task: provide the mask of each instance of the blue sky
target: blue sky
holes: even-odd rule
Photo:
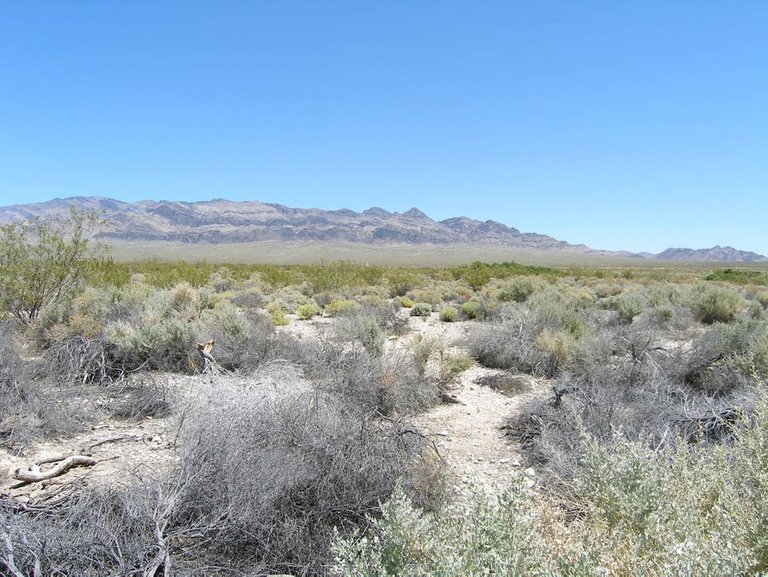
[[[437,220],[459,215],[496,220],[517,228],[599,248],[657,252],[671,246],[708,247],[719,243],[768,255],[768,4],[763,0],[618,1],[414,0],[299,1],[35,0],[0,4],[0,205],[41,201],[57,197],[95,195],[127,200],[208,200],[215,197],[282,203],[288,206],[362,210],[376,205],[400,213],[415,205]]]

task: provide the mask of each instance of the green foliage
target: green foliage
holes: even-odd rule
[[[527,278],[515,278],[499,290],[497,294],[498,300],[502,302],[523,302],[531,296],[535,290],[535,286],[531,279]]]
[[[493,323],[486,323],[476,328],[471,336],[469,347],[472,355],[483,365],[494,368],[515,369],[546,376],[555,376],[573,355],[579,341],[591,330],[588,322],[589,296],[578,291],[572,291],[565,287],[554,287],[534,293],[527,301],[508,308],[501,313],[502,318]]]
[[[630,324],[634,318],[641,314],[646,307],[645,299],[639,294],[635,292],[623,293],[616,298],[616,307],[619,322],[623,324]]]
[[[86,258],[88,249],[87,228],[95,219],[92,215],[73,210],[68,219],[42,219],[0,226],[0,306],[25,325],[36,319],[44,308],[60,300],[70,298],[81,288],[82,281],[93,264]]]
[[[272,301],[267,306],[267,312],[269,315],[274,326],[285,326],[289,324],[288,312],[284,306],[278,301]]]
[[[384,350],[385,334],[376,316],[369,311],[362,310],[358,312],[354,312],[340,318],[336,329],[337,337],[362,344],[363,348],[373,357],[377,358],[382,356]]]
[[[319,310],[314,304],[310,303],[306,303],[297,307],[296,315],[302,320],[309,320],[313,317],[319,314]]]
[[[487,495],[477,493],[467,511],[460,506],[448,507],[433,514],[427,514],[415,508],[401,490],[396,490],[391,499],[383,504],[381,518],[370,520],[376,530],[370,531],[361,538],[337,537],[334,546],[336,574],[347,577],[366,575],[380,577],[439,575],[443,577],[456,577],[490,575],[544,575],[551,562],[547,549],[534,517],[527,505],[527,498],[517,479],[495,502]]]
[[[734,284],[747,285],[745,284],[761,285],[765,286],[768,285],[768,274],[759,271],[747,270],[738,270],[731,268],[727,268],[714,271],[704,278],[708,281],[714,281],[729,282]]]
[[[521,480],[513,477],[508,488],[497,500],[477,492],[468,506],[455,504],[427,513],[413,506],[398,490],[383,506],[381,518],[371,519],[374,529],[361,537],[337,536],[334,545],[336,575],[407,575],[525,575],[568,576],[615,575],[678,576],[763,575],[768,568],[768,522],[764,519],[768,504],[768,408],[762,399],[749,425],[744,423],[732,445],[694,447],[684,442],[649,447],[646,442],[627,440],[618,430],[607,444],[581,432],[580,475],[569,490],[568,503],[580,511],[579,518],[567,521],[553,514],[551,503],[537,503],[521,487]]]
[[[739,294],[730,289],[702,284],[695,287],[691,293],[691,309],[698,320],[703,323],[710,324],[717,322],[727,323],[733,321],[740,309],[743,300]]]
[[[415,304],[413,300],[405,296],[401,296],[397,301],[400,306],[404,308],[412,308]]]
[[[425,303],[415,303],[411,309],[410,316],[421,317],[429,317],[432,312],[432,305],[429,303]]]
[[[454,322],[458,320],[459,314],[458,310],[454,307],[449,307],[442,308],[439,315],[440,320],[444,322]]]

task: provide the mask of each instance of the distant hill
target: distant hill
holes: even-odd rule
[[[653,256],[654,258],[662,260],[687,260],[710,261],[737,262],[763,262],[768,260],[765,256],[749,251],[738,250],[729,246],[722,247],[717,245],[708,249],[670,248]]]
[[[113,244],[132,241],[153,242],[228,244],[261,241],[335,241],[372,244],[455,245],[479,244],[544,251],[668,260],[695,260],[741,262],[766,261],[766,257],[755,253],[717,246],[710,249],[669,249],[656,255],[595,250],[584,245],[574,245],[540,233],[526,233],[492,220],[483,221],[461,216],[437,222],[416,208],[400,213],[374,207],[359,213],[346,209],[332,210],[292,208],[281,205],[256,201],[234,202],[222,199],[198,202],[148,201],[129,203],[103,197],[73,197],[45,202],[0,207],[0,223],[42,217],[68,214],[70,207],[100,213],[105,221],[94,233],[94,238]]]

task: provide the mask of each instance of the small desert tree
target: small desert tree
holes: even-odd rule
[[[88,243],[86,236],[87,226],[95,221],[95,215],[73,209],[67,218],[42,218],[0,226],[0,304],[3,310],[10,313],[23,324],[27,324],[37,318],[43,308],[76,291],[86,273],[89,263],[87,259]]]

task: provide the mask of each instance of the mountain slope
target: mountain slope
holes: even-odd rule
[[[765,256],[752,252],[717,246],[707,249],[670,248],[658,254],[599,251],[583,245],[574,245],[543,234],[526,233],[492,220],[482,221],[462,216],[437,222],[415,207],[401,214],[375,206],[360,213],[348,209],[332,210],[292,208],[281,205],[256,201],[235,202],[222,199],[198,202],[146,201],[131,203],[100,197],[75,197],[39,203],[0,207],[0,223],[33,218],[68,214],[71,207],[100,214],[105,222],[94,231],[94,238],[111,243],[138,241],[220,245],[264,241],[333,241],[372,244],[428,244],[437,246],[467,244],[550,251],[565,251],[571,253],[682,261],[759,262],[768,260]]]
[[[107,241],[169,241],[195,243],[232,243],[268,240],[314,240],[377,243],[445,244],[466,243],[487,243],[518,247],[580,251],[590,251],[587,246],[570,244],[542,234],[524,233],[494,221],[481,221],[462,217],[436,222],[415,207],[404,213],[392,213],[380,208],[372,208],[360,213],[345,209],[329,211],[318,209],[302,209],[254,201],[236,202],[220,199],[200,202],[145,201],[130,203],[96,197],[77,197],[34,204],[0,207],[0,222],[37,217],[67,214],[70,207],[94,211],[102,215],[106,222],[96,231],[95,238]]]

